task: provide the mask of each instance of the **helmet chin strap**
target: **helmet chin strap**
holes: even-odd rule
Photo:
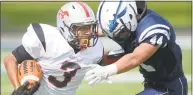
[[[81,41],[81,45],[79,42],[80,46],[80,50],[83,50],[89,47],[89,43],[90,43],[88,38],[84,38],[80,40],[84,42],[82,43]]]

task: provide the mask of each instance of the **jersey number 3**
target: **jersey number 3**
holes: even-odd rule
[[[80,66],[78,64],[71,62],[66,62],[68,61],[64,62],[60,69],[64,70],[65,71],[63,75],[64,78],[63,81],[61,81],[57,80],[55,76],[50,75],[48,78],[49,82],[55,86],[56,87],[61,88],[67,86],[67,83],[70,82],[72,77],[74,77],[78,69],[80,69]],[[69,72],[66,72],[67,71]]]

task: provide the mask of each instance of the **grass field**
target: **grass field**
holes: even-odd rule
[[[2,19],[1,23],[2,27],[1,31],[4,32],[8,32],[13,31],[15,32],[24,31],[29,24],[32,23],[44,23],[56,26],[56,16],[57,12],[62,5],[67,2],[2,2],[1,5],[1,19]],[[148,8],[149,8],[157,12],[170,21],[172,25],[176,26],[177,27],[184,27],[191,26],[191,2],[148,2]],[[94,11],[96,13],[99,2],[87,2],[91,7]]]
[[[134,95],[134,94],[139,92],[144,89],[143,88],[142,82],[133,83],[131,82],[124,82],[108,84],[107,83],[103,83],[99,85],[92,87],[88,85],[87,86],[87,82],[83,81],[78,90],[76,95]],[[8,77],[7,77],[6,73],[1,73],[1,95],[10,95],[13,90],[13,88],[9,81]],[[186,74],[190,75],[191,73],[191,50],[183,50],[183,66],[185,73]],[[2,49],[1,52],[1,56],[2,60],[9,52],[10,54],[10,50],[4,49]],[[190,95],[191,89],[191,81],[189,81],[188,84],[189,95]],[[134,70],[135,71],[138,69]]]
[[[143,86],[142,82],[136,83],[127,82],[119,83],[114,83],[110,84],[106,83],[102,83],[99,85],[95,85],[97,86],[92,87],[87,84],[88,83],[84,81],[83,83],[82,81],[82,83],[77,91],[77,94],[75,95],[133,95],[141,91],[142,89],[143,91]],[[2,74],[1,77],[1,95],[10,95],[13,90],[13,88],[11,84],[10,85],[9,80],[6,74]],[[188,82],[188,90],[190,93],[191,89],[191,82]]]

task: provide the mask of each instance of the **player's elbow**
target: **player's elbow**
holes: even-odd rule
[[[4,60],[4,65],[6,66],[8,64],[10,59],[10,55],[9,55],[5,57]]]

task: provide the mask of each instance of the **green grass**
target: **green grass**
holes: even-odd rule
[[[56,16],[58,9],[66,2],[2,2],[1,5],[1,19],[2,19],[1,23],[1,27],[2,27],[1,31],[5,32],[8,31],[24,31],[29,24],[32,23],[44,23],[56,26]],[[148,7],[154,10],[159,13],[171,22],[172,24],[173,25],[177,27],[186,27],[191,25],[191,2],[148,2]],[[99,2],[87,2],[91,7],[94,11],[96,13]]]
[[[90,86],[86,83],[88,82],[83,81],[79,88],[78,87],[77,94],[75,95],[133,95],[143,90],[143,87],[142,82],[136,83],[124,82],[126,83],[114,83],[110,84],[106,83],[102,83],[93,87]],[[6,74],[1,74],[1,95],[10,95],[13,90],[13,88],[9,81],[9,80]],[[188,90],[190,93],[191,89],[191,84],[192,83],[188,82]]]
[[[182,61],[183,69],[186,75],[187,74],[192,74],[192,70],[191,72],[192,68],[192,60],[191,62],[192,59],[191,50],[183,50],[182,55],[183,56]]]
[[[147,3],[149,8],[157,12],[171,22],[171,24],[177,27],[181,27],[191,25],[191,2],[167,2],[169,1],[165,2],[159,2],[155,1],[157,2],[149,2]]]

